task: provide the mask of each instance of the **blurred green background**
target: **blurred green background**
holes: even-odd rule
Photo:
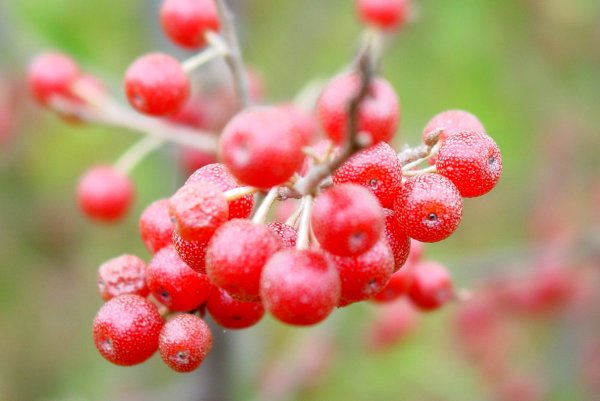
[[[424,317],[412,338],[382,353],[368,352],[359,337],[372,305],[361,305],[337,312],[323,329],[287,329],[267,318],[258,327],[240,333],[221,333],[228,350],[225,357],[212,356],[196,374],[178,375],[168,370],[156,356],[144,365],[125,369],[108,364],[95,351],[91,338],[91,320],[101,304],[96,287],[96,268],[105,259],[127,252],[149,257],[137,236],[137,216],[152,200],[170,195],[184,179],[170,150],[150,156],[133,174],[138,193],[135,207],[123,225],[100,227],[81,218],[74,201],[74,187],[81,172],[92,164],[111,162],[136,139],[135,135],[101,126],[70,125],[34,105],[28,98],[23,80],[29,58],[41,51],[54,48],[71,54],[84,68],[101,77],[121,99],[121,78],[130,61],[146,51],[158,49],[186,57],[166,41],[159,28],[156,1],[72,0],[0,0],[0,86],[9,87],[10,98],[3,107],[11,107],[12,128],[0,147],[0,400],[217,400],[221,399],[262,400],[261,385],[265,366],[275,360],[284,364],[302,336],[320,336],[331,324],[337,349],[331,366],[309,390],[289,389],[281,399],[332,400],[485,400],[493,398],[475,370],[455,351],[448,320],[454,306]],[[495,1],[467,0],[415,0],[415,21],[389,40],[383,63],[383,73],[400,93],[403,121],[396,145],[418,143],[423,126],[437,112],[457,107],[476,113],[502,149],[504,175],[495,190],[481,199],[467,200],[461,228],[449,240],[427,247],[427,256],[447,263],[462,288],[510,266],[533,245],[557,239],[575,239],[598,228],[600,168],[600,3],[596,0],[517,0]],[[280,101],[291,98],[312,78],[334,75],[353,55],[361,29],[351,0],[304,1],[238,0],[236,4],[246,61],[264,78],[267,100]],[[586,391],[567,365],[551,373],[563,380],[547,383],[547,400],[585,399]],[[541,360],[560,365],[565,350],[542,349],[526,365],[535,370],[548,368]]]

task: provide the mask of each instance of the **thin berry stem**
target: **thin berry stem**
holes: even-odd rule
[[[301,201],[298,206],[286,221],[285,224],[295,228],[297,228],[298,220],[302,211],[302,208],[303,204]]]
[[[312,197],[310,194],[303,197],[301,207],[301,211],[300,222],[297,239],[296,249],[301,250],[309,249],[310,243],[310,220],[312,209]]]
[[[225,56],[228,53],[227,48],[222,45],[220,46],[216,46],[210,41],[210,46],[206,48],[197,54],[189,58],[181,63],[183,69],[188,75],[192,72],[203,65],[219,57]],[[209,36],[207,33],[207,39]]]
[[[402,172],[403,176],[415,176],[430,173],[436,173],[437,169],[435,165],[434,165],[418,170],[412,170],[404,171]]]
[[[427,155],[416,160],[403,165],[402,169],[403,173],[404,171],[408,171],[419,165],[423,162],[428,160],[435,156],[438,152],[441,146],[441,142],[438,142],[431,148],[429,153]]]
[[[261,203],[259,207],[256,211],[252,219],[253,222],[259,224],[264,223],[268,214],[273,203],[277,197],[279,188],[277,186],[270,189],[268,193]]]
[[[149,154],[153,151],[161,147],[165,143],[165,139],[148,136],[133,144],[133,145],[124,152],[114,164],[114,168],[125,175],[127,175]]]
[[[243,187],[239,187],[228,190],[224,192],[224,195],[227,201],[230,201],[235,200],[247,195],[253,194],[259,191],[260,189],[255,187],[249,186],[241,186]]]

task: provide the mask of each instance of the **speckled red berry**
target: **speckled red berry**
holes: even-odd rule
[[[383,207],[391,208],[402,184],[402,172],[400,163],[395,150],[388,143],[382,142],[378,144],[355,154],[334,172],[332,176],[334,184],[348,183],[352,183],[360,185],[370,190],[378,199]]]
[[[104,300],[108,300],[117,296],[125,294],[133,294],[145,297],[150,293],[145,282],[145,277],[146,263],[138,257],[133,255],[123,255],[109,260],[100,265],[98,273],[98,285],[100,294]]]
[[[212,282],[229,293],[234,298],[245,301],[258,301],[260,278],[264,265],[271,255],[282,247],[281,242],[266,226],[242,219],[234,219],[226,223],[215,233],[208,246],[206,257],[206,271]]]
[[[389,142],[395,134],[400,118],[399,100],[392,86],[384,78],[375,77],[370,85],[368,95],[360,105],[358,119],[358,131],[369,135],[372,145],[382,141]],[[351,99],[355,97],[360,87],[360,77],[355,74],[345,74],[337,77],[327,84],[317,103],[317,114],[321,125],[331,140],[339,144],[345,142],[348,117],[348,106]]]
[[[184,262],[192,269],[199,273],[206,274],[206,263],[205,261],[206,251],[209,241],[188,241],[184,239],[176,233],[173,233],[172,241],[176,251]]]
[[[502,160],[499,148],[492,138],[481,132],[459,132],[445,139],[437,155],[436,167],[439,174],[444,176],[453,182],[463,197],[475,197],[483,195],[492,190],[499,180],[502,172]]]
[[[412,279],[412,274],[414,267],[414,265],[407,263],[399,270],[393,273],[386,286],[378,293],[371,298],[374,302],[390,302],[402,296],[407,295]]]
[[[284,183],[300,168],[304,158],[302,151],[303,139],[286,113],[275,107],[254,107],[245,110],[236,115],[226,126],[220,139],[219,152],[221,159],[235,177],[245,184],[263,188],[267,188]]]
[[[30,91],[38,102],[43,105],[47,105],[53,96],[68,98],[72,98],[71,86],[79,76],[80,72],[76,63],[68,56],[64,54],[55,52],[49,52],[40,54],[33,59],[29,66],[27,79]]]
[[[264,308],[261,302],[245,302],[237,300],[232,297],[225,291],[219,288],[215,288],[212,292],[207,302],[207,310],[215,321],[221,326],[228,329],[239,329],[251,327],[260,321],[264,314]]]
[[[438,130],[442,130],[441,137],[443,139],[447,138],[457,133],[467,131],[486,132],[480,120],[473,114],[463,110],[448,110],[435,115],[427,124],[423,131],[423,139],[426,140],[428,134]]]
[[[122,295],[112,299],[104,304],[96,314],[93,324],[93,336],[96,347],[102,356],[110,362],[123,366],[135,365],[145,361],[157,351],[159,340],[159,334],[163,324],[162,318],[153,304],[144,298],[137,295]]]
[[[394,210],[402,229],[408,236],[423,242],[435,242],[443,240],[452,234],[457,228],[462,217],[463,205],[462,199],[458,191],[452,182],[439,174],[424,174],[408,178],[395,202]]]
[[[168,210],[168,199],[160,199],[150,204],[142,213],[139,220],[138,226],[141,238],[146,248],[153,254],[164,247],[172,243],[173,228],[170,216]]]
[[[325,319],[332,311],[338,303],[340,296],[340,280],[338,272],[322,253],[308,250],[285,249],[274,254],[265,265],[261,280],[261,287],[260,294],[265,308],[276,318],[284,323],[303,326],[315,324]]]
[[[126,176],[109,166],[96,166],[86,171],[79,181],[77,188],[77,200],[79,207],[86,216],[98,221],[112,222],[123,218],[129,209],[133,201],[134,195],[134,187],[130,179]]]
[[[164,0],[160,9],[160,19],[163,29],[169,38],[175,43],[187,49],[196,49],[206,44],[205,33],[208,31],[219,31],[220,25],[217,9],[214,0]]]
[[[401,27],[406,21],[408,17],[410,4],[410,0],[357,0],[357,11],[360,18],[366,23],[384,29],[393,29]]]
[[[409,288],[409,295],[412,302],[418,307],[423,310],[432,310],[440,307],[454,297],[452,280],[445,266],[432,261],[423,261],[414,267],[412,279]]]
[[[164,362],[173,370],[179,372],[190,372],[198,368],[212,348],[213,341],[211,332],[209,327],[200,317],[190,314],[179,314],[169,319],[164,325],[160,333],[159,342],[159,353]]]
[[[293,248],[296,246],[297,236],[297,230],[293,227],[281,222],[271,222],[266,225],[281,241],[283,248]]]
[[[402,267],[408,259],[411,248],[411,240],[403,231],[393,211],[389,209],[384,209],[385,219],[385,237],[394,257],[394,271],[396,271]]]
[[[367,251],[380,239],[384,229],[384,213],[376,197],[369,191],[361,186],[353,184],[342,184],[333,187],[319,195],[316,199],[311,218],[311,222],[314,233],[321,246],[330,253],[341,256],[349,256],[358,255]]]
[[[156,253],[151,261],[148,265],[146,272],[146,281],[152,295],[160,302],[166,306],[172,311],[191,311],[207,300],[212,289],[212,285],[206,275],[198,273],[185,264],[178,255],[173,246],[168,246]]]
[[[141,113],[156,116],[162,116],[172,114],[182,108],[189,95],[189,81],[179,62],[171,56],[160,53],[152,53],[143,56],[134,61],[127,70],[125,76],[125,90],[130,104]]]

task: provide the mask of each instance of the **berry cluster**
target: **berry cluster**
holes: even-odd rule
[[[224,1],[204,0],[164,0],[159,15],[165,32],[177,45],[201,51],[183,64],[167,54],[153,53],[142,56],[129,67],[125,75],[125,89],[130,105],[143,116],[121,109],[66,56],[47,52],[33,61],[28,81],[36,100],[68,117],[122,124],[151,134],[112,166],[95,167],[83,176],[76,192],[83,213],[102,222],[122,219],[133,200],[134,188],[126,174],[146,152],[169,140],[215,152],[220,162],[199,167],[173,195],[150,204],[139,219],[140,236],[153,257],[148,264],[133,255],[124,255],[102,264],[99,274],[99,290],[106,302],[94,320],[94,342],[104,358],[121,366],[143,362],[158,349],[164,362],[176,371],[186,372],[197,368],[212,346],[211,332],[202,318],[207,311],[219,325],[236,330],[256,324],[266,311],[281,322],[301,326],[314,325],[326,319],[336,308],[367,300],[386,302],[406,294],[422,310],[436,309],[454,297],[450,275],[441,264],[419,260],[419,248],[410,241],[439,242],[455,232],[463,215],[463,197],[478,197],[490,191],[499,180],[502,164],[499,149],[474,115],[457,109],[436,115],[426,126],[421,145],[398,152],[391,146],[400,121],[400,102],[393,86],[376,72],[380,30],[369,31],[351,70],[335,77],[322,87],[313,112],[306,113],[296,105],[253,105],[249,81]],[[218,140],[181,124],[190,93],[189,73],[215,57],[224,57],[230,66],[241,108],[222,128]],[[367,24],[386,30],[401,27],[407,19],[409,2],[401,0],[357,1],[358,13]],[[274,202],[285,206],[291,198],[300,199],[286,221],[267,221]],[[216,128],[199,123],[202,129]]]

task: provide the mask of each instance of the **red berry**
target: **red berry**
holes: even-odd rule
[[[109,166],[97,166],[86,171],[79,181],[77,188],[77,200],[79,207],[85,215],[95,220],[109,222],[118,220],[124,217],[131,205],[134,197],[134,188],[132,183],[128,177]]]
[[[309,145],[318,134],[318,123],[312,114],[308,114],[298,107],[292,104],[284,104],[278,107],[286,113],[294,125],[296,130],[302,138],[303,145]]]
[[[293,248],[296,246],[297,236],[297,230],[293,227],[281,222],[271,222],[266,225],[281,241],[283,248]]]
[[[304,157],[302,152],[303,140],[286,113],[274,107],[254,107],[243,111],[235,116],[227,125],[222,134],[219,147],[219,153],[221,158],[235,177],[245,184],[263,188],[267,188],[284,183],[300,168]]]
[[[409,295],[413,303],[422,310],[432,310],[438,308],[453,298],[453,286],[451,278],[446,268],[442,265],[438,263],[430,261],[423,261],[414,267],[412,280],[409,289]]]
[[[104,300],[108,300],[114,297],[125,294],[133,294],[145,297],[150,293],[145,282],[145,274],[146,266],[145,262],[136,256],[132,255],[122,255],[104,262],[99,268],[98,277],[98,283],[100,294]]]
[[[332,311],[338,303],[340,296],[340,278],[335,268],[322,253],[308,250],[285,249],[274,254],[265,265],[261,279],[260,294],[265,308],[276,318],[285,323],[303,326],[315,324],[325,319]]]
[[[376,77],[370,85],[368,95],[360,105],[358,119],[359,131],[369,135],[373,145],[381,141],[390,142],[398,126],[400,115],[398,98],[392,86],[385,79]],[[343,143],[347,135],[348,107],[349,103],[356,95],[360,87],[360,77],[355,74],[345,74],[334,78],[325,88],[318,101],[317,108],[317,115],[323,128],[329,137],[337,144]]]
[[[184,239],[176,233],[173,233],[172,241],[177,253],[188,266],[199,273],[206,274],[206,263],[205,261],[206,251],[209,241],[188,241]]]
[[[227,201],[223,193],[216,185],[205,182],[197,182],[197,183],[185,185],[178,190],[169,200],[169,213],[172,219],[175,230],[184,240],[204,242],[209,240],[212,236],[217,228],[227,221],[228,217],[228,206]]]
[[[150,291],[157,300],[166,306],[172,311],[190,311],[195,309],[208,299],[212,286],[206,275],[197,273],[182,261],[172,246],[168,246],[156,253],[147,268],[146,277],[146,281]]]
[[[163,324],[162,318],[153,304],[144,298],[137,295],[121,295],[105,303],[96,314],[93,325],[93,334],[95,345],[102,356],[110,362],[123,366],[135,365],[145,361],[157,350],[159,341],[159,334]]]
[[[179,159],[181,168],[184,173],[190,174],[200,168],[215,162],[217,161],[216,156],[213,152],[205,151],[187,147],[183,147],[180,151],[180,157]]]
[[[341,256],[351,256],[358,255],[367,251],[380,239],[384,228],[384,213],[376,197],[366,189],[354,184],[341,184],[321,193],[316,199],[311,218],[311,222],[314,233],[321,246],[330,253]]]
[[[392,253],[386,242],[381,240],[368,251],[357,256],[345,257],[329,255],[330,259],[337,269],[341,280],[341,296],[339,306],[343,306],[370,298],[382,290],[390,279],[394,270],[394,261]]]
[[[366,335],[367,346],[374,351],[382,351],[398,343],[410,334],[416,327],[419,315],[413,305],[405,299],[401,299],[394,302],[380,306],[376,311],[375,317],[369,326]]]
[[[171,219],[168,210],[168,199],[160,199],[149,205],[141,214],[138,225],[141,238],[147,249],[153,254],[168,245],[172,244],[173,229]]]
[[[130,104],[141,113],[156,116],[162,116],[174,113],[183,107],[189,93],[189,81],[179,62],[171,56],[160,53],[152,53],[140,57],[131,64],[126,72],[125,79],[125,89]]]
[[[370,190],[378,199],[383,207],[391,208],[402,184],[402,172],[400,163],[397,155],[394,149],[387,143],[381,142],[381,143],[361,151],[354,155],[339,168],[335,171],[332,177],[334,184],[348,183],[352,183],[360,185]]]
[[[408,259],[411,248],[411,240],[404,232],[401,228],[399,223],[393,211],[389,209],[384,209],[385,217],[385,237],[394,257],[394,271],[396,271],[402,267]]]
[[[72,98],[71,86],[79,76],[80,72],[76,63],[67,55],[60,53],[49,52],[40,54],[33,59],[29,66],[28,75],[28,85],[30,91],[38,102],[42,105],[48,105],[52,97],[56,96],[68,98]]]
[[[381,291],[371,298],[374,302],[389,302],[407,294],[411,284],[413,276],[414,265],[407,263],[399,270],[393,273],[387,284]]]
[[[427,124],[423,132],[423,140],[426,140],[427,136],[434,131],[442,129],[441,139],[445,139],[457,133],[467,131],[485,132],[485,129],[479,119],[474,115],[466,111],[460,110],[448,110],[435,115]]]
[[[224,192],[231,189],[237,188],[240,186],[225,165],[218,163],[214,163],[202,167],[194,172],[186,181],[184,185],[200,182],[208,182],[215,185]],[[250,194],[234,200],[228,201],[229,209],[229,219],[238,218],[247,218],[251,215],[254,205],[254,196]]]
[[[461,132],[453,135],[444,140],[437,155],[436,167],[439,174],[444,176],[453,182],[463,197],[475,197],[483,195],[491,190],[499,181],[502,169],[502,161],[499,149],[493,139],[483,133],[475,132]]]
[[[206,256],[206,267],[207,273],[213,283],[226,291],[234,298],[245,301],[258,301],[260,278],[264,265],[271,255],[281,248],[281,241],[266,226],[241,219],[234,219],[224,224],[215,234],[209,244]]]
[[[159,342],[159,349],[160,355],[164,362],[172,369],[178,372],[190,372],[198,368],[212,348],[212,334],[209,327],[200,317],[189,314],[178,314],[167,321],[164,325],[160,333]]]
[[[415,264],[421,261],[424,251],[424,243],[416,240],[410,237],[410,247],[409,254],[407,259],[406,264]]]
[[[207,302],[207,310],[215,321],[222,327],[230,329],[240,329],[249,327],[254,325],[260,321],[264,314],[264,308],[261,302],[245,302],[234,299],[225,291],[219,288],[215,288],[212,292]]]
[[[218,12],[213,0],[164,0],[160,10],[160,18],[163,29],[170,39],[177,44],[185,48],[192,49],[196,49],[206,44],[205,33],[209,31],[218,31],[220,27]]]
[[[409,12],[410,0],[357,0],[357,10],[360,17],[365,23],[370,24],[383,29],[392,29],[400,27],[406,22]]]
[[[396,200],[394,210],[403,231],[409,236],[423,242],[435,242],[445,239],[455,231],[461,220],[463,208],[463,203],[459,193],[454,184],[446,178],[437,174],[424,174],[409,178],[405,183]]]

